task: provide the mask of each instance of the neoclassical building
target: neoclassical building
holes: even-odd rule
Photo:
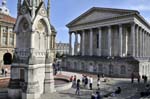
[[[69,53],[69,43],[65,43],[59,42],[60,43],[56,43],[56,53],[60,53],[58,54],[62,55],[65,54],[63,55],[68,55]]]
[[[66,57],[65,61],[64,62],[64,66],[69,70],[73,70],[87,72],[99,73],[103,73],[106,75],[118,77],[130,77],[132,72],[136,75],[140,74],[141,75],[145,75],[150,76],[150,64],[149,60],[150,54],[150,26],[148,22],[140,15],[140,12],[133,10],[120,9],[108,8],[93,7],[66,25],[69,29],[70,55],[71,56]],[[72,48],[72,34],[76,35],[75,36],[75,40],[74,49],[73,51]],[[80,43],[80,54],[77,53],[77,44]],[[74,50],[74,55],[71,54]],[[79,37],[80,35],[80,39],[79,41]]]
[[[3,0],[2,3],[2,5],[0,7],[0,65],[4,64],[2,63],[6,64],[10,64],[12,60],[12,58],[13,54],[12,56],[15,47],[16,41],[15,43],[16,39],[16,35],[13,31],[13,29],[16,19],[10,16],[9,10],[6,5],[7,4],[6,0]],[[5,62],[2,61],[4,60]]]

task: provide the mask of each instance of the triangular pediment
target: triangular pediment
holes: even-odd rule
[[[115,17],[120,16],[127,14],[134,13],[138,11],[132,10],[117,9],[105,8],[94,7],[92,8],[78,17],[67,25],[68,26],[70,26],[82,24],[96,21],[101,20],[107,19]]]

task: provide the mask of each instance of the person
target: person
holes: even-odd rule
[[[83,85],[85,81],[85,77],[83,73],[82,78],[82,85]]]
[[[80,79],[78,79],[77,82],[76,86],[76,90],[75,94],[80,95]]]
[[[139,84],[140,82],[140,75],[138,73],[137,80]]]
[[[90,75],[89,80],[89,86],[90,90],[92,90],[93,80],[93,79]]]
[[[121,92],[121,88],[119,87],[117,87],[117,91],[116,89],[115,94],[120,94]]]
[[[2,75],[4,75],[4,68],[2,68],[2,69],[1,72],[2,70]]]
[[[97,75],[97,80],[100,79],[100,74]]]
[[[134,75],[135,74],[131,73],[131,83],[134,83]]]
[[[101,96],[99,91],[97,91],[96,94],[96,99],[101,99]]]
[[[77,81],[76,75],[74,75],[73,80],[73,88],[76,84],[76,80]]]
[[[84,87],[86,88],[88,84],[88,78],[89,77],[85,76],[85,82]]]
[[[73,80],[73,76],[70,77],[70,82],[74,81]]]
[[[99,91],[100,89],[100,79],[98,79],[97,82],[97,87]]]
[[[5,76],[7,76],[8,70],[9,69],[5,68]]]

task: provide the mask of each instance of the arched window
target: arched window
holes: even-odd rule
[[[122,65],[120,70],[120,74],[126,74],[126,67],[123,65]]]
[[[74,66],[73,69],[77,69],[77,62],[74,62]]]
[[[85,71],[83,70],[85,70],[85,66],[83,62],[81,64],[81,70]]]

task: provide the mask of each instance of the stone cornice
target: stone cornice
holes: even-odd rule
[[[120,24],[124,24],[134,22],[134,19],[133,14],[127,14],[129,15],[124,15],[119,17],[115,17],[107,19],[103,20],[105,19],[101,20],[98,20],[90,22],[89,22],[82,24],[74,25],[69,27],[69,29],[70,31],[79,30],[82,28],[84,29],[88,29],[90,26],[90,28],[94,28],[102,26],[115,25]],[[79,29],[74,29],[77,28],[78,28],[79,26]]]

